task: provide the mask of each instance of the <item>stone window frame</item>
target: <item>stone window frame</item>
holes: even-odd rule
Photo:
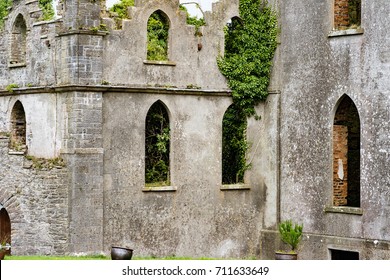
[[[145,178],[146,174],[145,173],[144,179],[145,180],[144,184],[142,188],[142,192],[173,192],[177,191],[177,187],[172,185],[172,175],[171,177],[172,165],[171,161],[172,155],[171,157],[172,151],[172,140],[171,142],[172,134],[172,123],[171,119],[172,119],[171,113],[168,107],[165,102],[163,102],[160,98],[152,103],[151,104],[146,112],[145,119],[146,120],[147,116],[151,107],[158,102],[162,104],[164,107],[168,115],[169,126],[170,130],[170,134],[169,153],[170,153],[169,158],[169,175],[170,185],[166,186],[147,186]],[[145,150],[144,161],[145,167],[145,171],[146,173],[146,162],[145,160],[146,156],[146,152]],[[146,122],[145,120],[145,133],[146,131]],[[146,137],[146,132],[145,135]]]
[[[15,18],[13,22],[11,31],[10,36],[10,45],[9,56],[8,67],[11,68],[26,67],[27,55],[27,45],[28,29],[27,22],[24,15],[20,12]],[[22,26],[16,26],[20,24]]]
[[[359,123],[360,129],[359,133],[360,145],[361,145],[361,124],[359,110],[356,105],[353,99],[347,94],[343,94],[337,101],[333,111],[331,122],[331,153],[330,151],[332,164],[331,165],[331,194],[330,201],[331,201],[330,205],[325,206],[324,212],[329,213],[349,214],[354,215],[363,215],[362,203],[361,190],[361,176],[360,178],[359,193],[360,197],[359,202],[359,207],[346,205],[338,206],[334,205],[334,131],[333,133],[335,118],[340,105],[345,98],[349,98],[352,102],[356,109],[359,116]],[[361,157],[361,146],[360,147],[360,157],[359,161],[360,171],[360,177],[361,175],[361,166],[362,162]]]
[[[245,183],[245,173],[244,176],[243,182],[231,183],[229,184],[223,183],[223,177],[222,179],[223,169],[223,163],[222,165],[224,155],[223,152],[223,147],[221,150],[222,154],[221,155],[221,183],[220,190],[223,191],[246,191],[251,189],[251,187],[249,184]],[[231,103],[225,111],[223,115],[221,130],[221,143],[222,145],[223,129],[223,120],[227,111],[234,105],[232,104]],[[246,124],[248,128],[248,120],[246,120]]]
[[[158,12],[162,14],[165,18],[169,26],[168,36],[167,43],[167,60],[151,60],[147,59],[147,56],[148,40],[146,40],[146,44],[145,55],[146,59],[142,62],[146,65],[167,66],[176,66],[175,62],[170,60],[171,56],[172,37],[172,22],[167,13],[165,12],[161,9],[156,9],[148,17],[146,26],[148,26],[148,23],[150,18],[154,13]],[[146,35],[147,39],[148,35]],[[147,34],[147,29],[146,32]]]
[[[348,36],[353,35],[360,35],[364,34],[364,30],[362,20],[362,3],[360,3],[360,24],[355,28],[350,27],[342,28],[338,28],[336,27],[335,18],[335,6],[337,1],[344,1],[342,0],[334,0],[330,2],[332,3],[331,11],[331,18],[332,28],[328,35],[328,37]]]
[[[10,128],[10,153],[13,154],[24,154],[27,148],[27,121],[26,112],[24,108],[23,104],[20,100],[16,100],[11,109],[10,114],[9,122]],[[18,129],[16,126],[15,121],[16,123],[15,114],[17,113],[23,113],[23,121],[24,119],[23,127]],[[15,134],[20,134],[20,130],[24,130],[24,134],[21,143],[18,138],[17,140],[17,135]],[[15,144],[17,148],[14,147]]]

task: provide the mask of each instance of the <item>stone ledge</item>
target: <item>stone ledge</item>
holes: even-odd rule
[[[61,32],[56,35],[59,37],[63,36],[78,35],[86,35],[103,36],[108,35],[109,33],[108,31],[96,30],[98,31],[90,30],[68,30],[70,31]]]
[[[326,206],[324,210],[327,213],[339,213],[346,214],[359,215],[363,215],[363,209],[361,208],[356,207],[340,206]]]
[[[13,68],[26,67],[26,63],[13,63],[15,64],[8,63],[8,67],[11,68]]]
[[[144,60],[143,63],[147,65],[151,65],[166,66],[176,66],[176,63],[172,61],[160,61],[148,60]]]
[[[171,186],[163,186],[147,187],[146,186],[142,188],[142,192],[172,192],[177,191],[177,187]]]
[[[104,153],[104,149],[102,148],[76,148],[72,149],[63,149],[59,152],[62,154],[102,154]]]
[[[251,186],[247,184],[228,184],[226,185],[222,185],[220,188],[221,191],[238,190],[250,190],[251,188]]]
[[[356,35],[360,35],[364,34],[364,29],[362,28],[356,28],[358,29],[354,29],[338,30],[332,30],[328,35],[328,37],[334,37],[345,36]]]
[[[118,86],[112,85],[88,85],[84,86],[71,84],[72,85],[54,86],[44,86],[28,87],[13,89],[12,94],[8,91],[0,89],[0,95],[31,94],[61,93],[70,91],[91,92],[114,92],[142,94],[163,94],[184,95],[207,96],[224,96],[228,97],[231,96],[231,89],[187,89],[183,88],[163,87],[159,87],[147,85],[144,86],[140,85]]]
[[[19,155],[23,156],[25,153],[25,151],[17,151],[9,150],[8,154],[11,155],[18,155],[21,156]]]

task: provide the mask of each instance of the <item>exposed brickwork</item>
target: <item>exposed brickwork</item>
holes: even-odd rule
[[[334,3],[334,25],[335,29],[340,29],[344,27],[345,28],[349,26],[349,21],[348,4],[349,0],[335,0]]]
[[[24,156],[9,154],[9,149],[8,147],[10,139],[6,137],[0,137],[0,203],[7,211],[11,221],[12,254],[48,254],[52,255],[68,253],[68,234],[69,230],[68,217],[68,173],[67,168],[46,170],[29,169]]]
[[[21,14],[19,14],[15,21],[12,31],[11,37],[10,54],[10,64],[12,64],[25,63],[26,57],[26,44],[27,28],[25,20]]]
[[[11,122],[12,126],[11,131],[11,140],[12,146],[16,146],[25,145],[26,143],[26,123],[25,112],[22,104],[18,101],[19,102],[16,102],[13,108],[11,115]]]
[[[334,0],[334,29],[345,29],[350,27],[355,24],[356,26],[360,25],[361,13],[361,0]]]
[[[343,125],[334,125],[333,128],[333,192],[333,206],[343,206],[347,205],[348,185],[348,156],[348,127]]]

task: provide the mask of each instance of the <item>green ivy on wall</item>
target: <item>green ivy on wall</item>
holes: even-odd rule
[[[246,156],[249,144],[246,138],[247,117],[256,116],[255,107],[259,102],[267,99],[273,57],[276,51],[278,30],[276,13],[268,6],[267,0],[239,0],[239,17],[232,18],[225,28],[225,55],[217,59],[218,66],[221,72],[228,80],[228,84],[232,91],[233,104],[226,112],[223,121],[223,134],[222,144],[223,148],[222,167],[222,180],[223,184],[239,183],[244,181],[244,173],[251,166],[247,162]]]
[[[220,71],[228,79],[228,84],[232,91],[233,102],[242,109],[247,117],[255,115],[255,106],[261,101],[265,100],[268,95],[268,87],[270,79],[272,61],[276,49],[278,32],[277,19],[275,12],[269,7],[266,0],[240,0],[239,6],[240,18],[233,18],[231,24],[229,24],[225,31],[225,53],[224,57],[219,57],[217,61]]]

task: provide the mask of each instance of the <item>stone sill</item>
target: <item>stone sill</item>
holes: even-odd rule
[[[364,33],[364,29],[362,28],[356,28],[358,29],[354,29],[338,30],[332,30],[328,35],[328,37],[336,37],[343,36],[358,35],[362,35]]]
[[[104,36],[110,33],[108,31],[96,30],[98,31],[88,30],[72,30],[74,29],[67,31],[59,33],[57,36],[59,37],[63,36],[78,35],[89,35]]]
[[[54,19],[45,21],[41,21],[33,23],[34,28],[35,26],[39,26],[43,25],[56,23],[61,21],[61,18],[58,18]]]
[[[228,184],[226,185],[222,185],[220,188],[221,191],[238,190],[249,190],[251,189],[250,185],[246,184]]]
[[[26,67],[26,63],[18,63],[12,64],[8,63],[8,67],[11,68],[13,68]]]
[[[11,155],[24,155],[25,153],[25,151],[17,151],[9,150],[8,154]]]
[[[327,206],[324,211],[327,213],[338,213],[356,215],[363,215],[363,211],[362,208],[357,207],[339,206]]]
[[[147,65],[151,65],[166,66],[176,66],[176,63],[172,61],[160,61],[148,60],[144,60],[143,63]]]
[[[148,187],[146,186],[142,188],[143,193],[144,192],[173,192],[177,190],[177,187],[171,186],[160,186]]]

